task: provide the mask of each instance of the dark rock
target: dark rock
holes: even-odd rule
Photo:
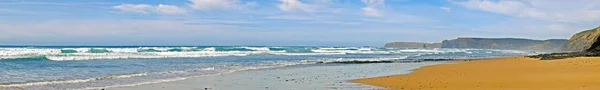
[[[534,58],[539,58],[541,60],[552,60],[559,59],[572,58],[576,57],[581,56],[581,52],[572,52],[570,53],[559,53],[545,54],[537,55],[529,56],[527,57]]]
[[[598,52],[592,52],[583,51],[579,52],[575,52],[559,53],[545,54],[529,56],[527,57],[534,58],[540,58],[540,60],[548,60],[563,59],[567,58],[584,57],[596,57],[600,56],[600,53]]]
[[[539,55],[529,56],[527,57],[535,58],[539,58],[542,60],[547,60],[562,59],[566,58],[583,57],[595,57],[600,56],[600,41],[598,41],[598,40],[600,36],[600,28],[595,28],[597,29],[588,30],[578,33],[572,36],[572,38],[567,42],[563,48],[563,50],[570,51],[572,52],[561,53],[543,54]]]
[[[593,29],[584,31],[583,31],[572,36],[566,44],[564,45],[563,50],[566,51],[582,51],[591,49],[592,46],[597,40],[600,35],[600,29],[598,28]]]
[[[419,42],[389,42],[391,43],[386,43],[384,47],[389,48],[441,48],[442,44],[443,43],[435,43]]]
[[[419,60],[426,61],[447,61],[460,60],[458,59],[421,59]],[[459,59],[462,60],[464,59]]]
[[[329,63],[340,64],[361,64],[376,63],[393,63],[393,61],[341,61],[337,62],[331,62]]]

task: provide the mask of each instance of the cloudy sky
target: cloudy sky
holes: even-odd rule
[[[234,45],[313,46],[382,46],[385,42],[398,41],[429,42],[437,42],[458,37],[509,37],[539,39],[569,38],[573,34],[583,30],[595,28],[600,24],[600,1],[595,0],[426,0],[0,0],[0,45],[7,45]]]

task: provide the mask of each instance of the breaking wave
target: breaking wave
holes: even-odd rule
[[[285,55],[289,56],[310,55],[334,55],[357,54],[390,54],[413,53],[433,54],[448,53],[508,53],[531,54],[539,54],[530,52],[509,50],[492,50],[470,49],[397,49],[379,48],[357,47],[238,47],[232,46],[228,47],[222,46],[224,47],[154,47],[122,48],[33,48],[29,47],[23,48],[0,48],[0,60],[51,60],[55,61],[76,60],[96,60],[119,59],[130,59],[139,58],[143,59],[148,58],[185,58],[208,57],[235,56],[244,56],[265,54],[270,55]]]
[[[35,86],[44,85],[61,84],[78,83],[82,83],[87,82],[99,80],[106,80],[123,78],[127,78],[144,76],[148,74],[149,73],[136,73],[138,74],[133,74],[119,75],[109,76],[97,78],[80,79],[70,80],[66,80],[48,81],[33,82],[17,83],[12,83],[0,84],[0,88],[13,87],[18,87]]]
[[[362,47],[269,47],[247,46],[213,46],[195,47],[191,46],[181,47],[89,47],[0,47],[0,59],[8,63],[0,63],[0,68],[7,70],[0,78],[7,78],[10,80],[0,80],[0,88],[47,89],[74,89],[78,88],[85,89],[100,89],[112,87],[133,86],[139,85],[183,80],[190,77],[198,77],[230,73],[234,72],[250,70],[275,68],[293,66],[303,66],[337,64],[391,63],[418,62],[430,60],[435,61],[445,59],[454,59],[493,56],[502,56],[536,54],[541,52],[506,50],[464,49],[439,49],[382,48]],[[146,59],[148,58],[176,58],[176,59],[142,60],[133,60],[111,61],[111,59],[117,60],[126,59]],[[72,62],[26,61],[28,60],[72,61]],[[75,60],[100,60],[98,61],[74,61]],[[203,57],[224,57],[222,58],[201,58]],[[70,73],[76,73],[81,76],[74,76]],[[117,72],[111,72],[115,70],[122,70]],[[18,63],[23,60],[26,63]],[[48,68],[38,68],[40,67],[50,67]]]

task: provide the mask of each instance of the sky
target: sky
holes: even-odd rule
[[[439,42],[460,37],[517,38],[540,39],[567,39],[577,32],[598,27],[600,23],[600,1],[595,0],[426,0],[0,0],[0,45],[241,45],[264,46],[382,46],[387,42],[399,41],[414,42]]]

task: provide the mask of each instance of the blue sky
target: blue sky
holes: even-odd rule
[[[0,44],[7,45],[155,45],[255,45],[288,46],[381,46],[386,42],[399,41],[424,42],[434,42],[461,37],[484,37],[501,38],[508,37],[538,39],[569,39],[571,35],[580,31],[597,27],[600,20],[600,1],[594,0],[572,0],[568,1],[560,0],[0,0]]]

